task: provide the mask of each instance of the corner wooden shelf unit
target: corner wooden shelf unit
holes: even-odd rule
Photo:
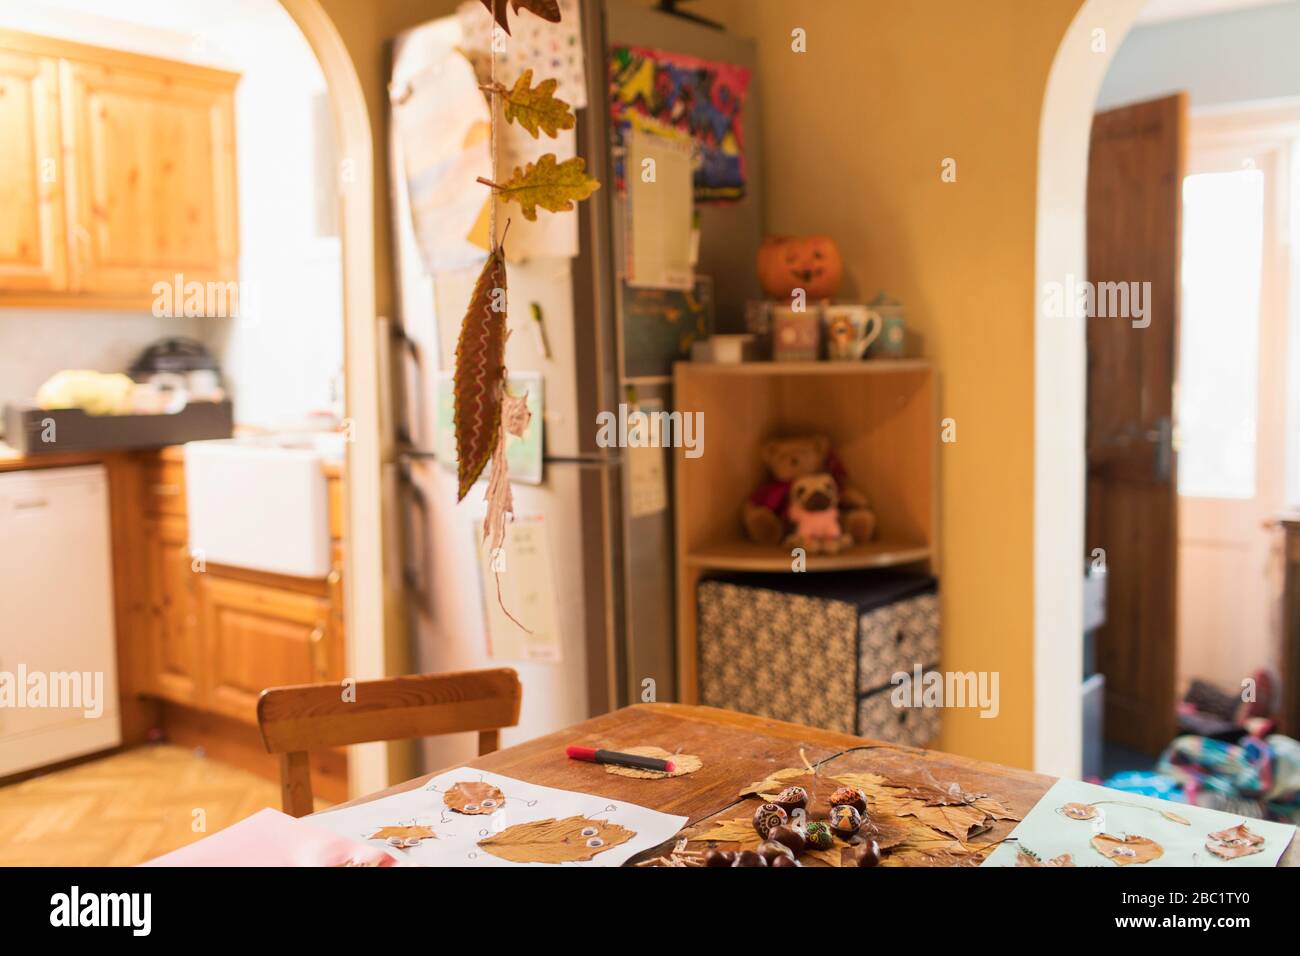
[[[692,460],[677,448],[674,463],[678,697],[683,703],[698,703],[696,586],[709,573],[793,572],[790,548],[757,546],[744,538],[740,516],[744,501],[766,478],[759,447],[769,437],[814,433],[827,434],[853,482],[868,494],[879,523],[874,540],[832,556],[809,556],[807,573],[895,567],[934,573],[937,568],[937,447],[939,431],[935,373],[930,363],[922,360],[871,360],[859,362],[759,362],[730,365],[679,362],[674,369],[674,407],[684,414],[703,412],[703,454]]]

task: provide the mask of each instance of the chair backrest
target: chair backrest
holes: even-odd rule
[[[343,684],[337,682],[264,689],[258,701],[257,714],[262,738],[269,753],[281,755],[282,809],[292,816],[302,816],[314,810],[307,751],[367,742],[395,740],[473,731],[479,732],[479,754],[497,750],[500,729],[518,724],[522,688],[515,670],[503,668],[446,674],[405,676]]]

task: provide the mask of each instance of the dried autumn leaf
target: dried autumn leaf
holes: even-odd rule
[[[931,828],[952,836],[959,840],[964,841],[972,834],[988,829],[986,813],[976,808],[967,806],[927,806],[918,802],[914,806],[905,808],[899,811],[899,816],[913,816]]]
[[[1120,866],[1145,863],[1160,858],[1163,854],[1163,848],[1155,841],[1145,837],[1130,835],[1122,838],[1103,833],[1093,836],[1090,843],[1097,851]]]
[[[585,162],[582,157],[574,157],[558,164],[555,153],[542,154],[536,163],[529,163],[523,168],[517,167],[509,180],[502,184],[489,183],[501,197],[518,203],[525,218],[536,222],[538,205],[551,212],[562,212],[572,210],[576,201],[584,200],[599,188],[600,183],[585,172]]]
[[[551,818],[515,825],[477,842],[478,846],[492,855],[516,863],[557,863],[589,861],[599,854],[628,841],[636,834],[632,831],[614,823],[580,816],[558,819]]]
[[[677,753],[675,754],[654,746],[618,747],[619,752],[673,761],[675,768],[672,773],[610,764],[605,765],[606,772],[611,774],[643,779],[655,779],[680,776],[697,771],[704,765],[699,756]]]
[[[424,826],[405,825],[407,826],[387,826],[379,828],[369,835],[368,839],[393,840],[399,840],[403,841],[412,840],[421,841],[427,839],[437,839],[436,834],[432,828]]]
[[[740,797],[760,796],[766,801],[770,801],[781,790],[789,785],[786,781],[796,778],[812,775],[807,768],[787,768],[775,771],[762,780],[750,784],[739,791]]]
[[[476,283],[460,330],[455,359],[454,382],[454,418],[458,463],[458,501],[463,499],[485,468],[495,449],[500,425],[506,327],[506,273],[502,249],[499,245],[489,256]]]
[[[828,867],[838,868],[843,867],[843,852],[847,847],[838,840],[832,847],[822,850],[806,848],[800,858],[811,858],[817,860]]]
[[[504,805],[505,797],[501,790],[494,785],[483,782],[461,782],[450,787],[444,794],[444,803],[455,812],[471,815],[491,814]]]
[[[752,817],[741,817],[728,820],[713,821],[714,827],[696,835],[692,839],[702,841],[732,843],[742,844],[746,848],[754,848],[762,841],[754,828]]]
[[[503,101],[503,111],[506,122],[516,122],[537,140],[540,131],[552,138],[557,138],[559,131],[575,128],[576,119],[568,103],[555,97],[554,93],[558,86],[558,79],[545,79],[536,86],[532,86],[533,71],[529,69],[521,73],[511,90],[498,84],[490,89]]]
[[[1024,847],[1019,847],[1015,867],[1076,867],[1071,854],[1065,853],[1044,862],[1032,851]]]
[[[1067,803],[1060,808],[1060,813],[1069,818],[1078,821],[1090,820],[1097,816],[1097,808],[1090,804],[1078,803]]]
[[[505,391],[502,398],[497,444],[492,457],[492,469],[486,494],[487,505],[484,522],[483,537],[491,551],[495,552],[503,546],[505,534],[505,515],[513,515],[513,499],[508,477],[507,450],[507,435],[513,435],[522,438],[531,420],[531,413],[527,407],[527,395],[517,397]]]
[[[553,23],[561,22],[561,15],[558,0],[509,0],[517,16],[520,9],[525,9],[543,19]],[[480,0],[486,9],[493,14],[495,20],[507,34],[511,33],[507,15],[507,0]]]
[[[1243,822],[1237,826],[1208,834],[1206,847],[1210,852],[1223,859],[1234,859],[1255,854],[1263,851],[1265,841],[1263,837],[1250,831]]]
[[[1160,814],[1162,817],[1172,822],[1187,826],[1191,825],[1189,820],[1169,810],[1163,810]]]

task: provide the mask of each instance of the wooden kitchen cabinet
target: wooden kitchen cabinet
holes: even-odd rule
[[[57,59],[8,50],[0,46],[0,172],[0,210],[0,290],[48,292],[67,288],[67,270],[63,191],[61,179],[62,156]]]
[[[200,702],[201,681],[204,665],[198,614],[197,574],[193,572],[185,518],[173,515],[149,515],[144,520],[144,551],[148,568],[146,577],[149,591],[148,616],[152,654],[145,658],[152,661],[151,680],[147,682],[159,697],[179,703],[192,705]]]
[[[155,309],[155,283],[231,283],[237,279],[238,233],[234,100],[237,74],[0,29],[0,168],[6,171],[4,209],[18,212],[0,225],[0,305]],[[182,310],[184,302],[171,302],[172,311]]]
[[[333,625],[330,602],[322,597],[209,572],[201,577],[200,588],[205,640],[204,671],[207,684],[204,696],[207,708],[227,716],[255,723],[257,698],[266,687],[302,684],[341,678],[342,671],[337,632]]]

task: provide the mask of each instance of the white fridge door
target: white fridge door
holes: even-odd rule
[[[0,676],[20,699],[0,708],[0,777],[120,744],[110,540],[106,477],[101,466],[15,472],[0,476]],[[41,684],[45,689],[43,705],[35,695]]]

